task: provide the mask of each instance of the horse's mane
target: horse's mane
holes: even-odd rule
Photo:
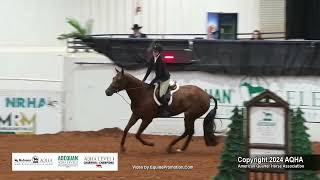
[[[127,79],[134,83],[138,85],[145,85],[145,83],[139,79],[128,73],[124,72],[124,77],[126,77],[126,79]]]

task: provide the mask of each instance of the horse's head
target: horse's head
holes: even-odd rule
[[[108,96],[112,96],[113,94],[118,92],[124,89],[125,89],[125,88],[127,84],[127,80],[126,82],[124,71],[123,69],[120,71],[116,69],[116,71],[117,73],[115,77],[114,76],[112,82],[109,86],[105,91],[106,95]]]

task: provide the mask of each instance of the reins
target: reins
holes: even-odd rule
[[[131,105],[122,95],[117,92],[117,93],[127,104],[131,106]]]
[[[143,88],[145,86],[140,86],[138,87],[130,88],[124,90],[130,90]]]
[[[131,104],[118,92],[116,92],[127,104],[131,106]],[[144,88],[144,86],[140,86],[138,87],[130,88],[124,90],[132,90],[137,89]]]

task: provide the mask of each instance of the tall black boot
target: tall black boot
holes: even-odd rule
[[[170,117],[171,115],[170,109],[168,108],[170,108],[168,104],[168,99],[165,94],[161,99],[161,104],[162,104],[158,109],[158,115],[162,117]]]

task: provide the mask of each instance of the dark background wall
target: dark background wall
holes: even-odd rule
[[[295,39],[320,40],[320,1],[318,0],[287,0],[286,3],[286,35],[288,39]]]
[[[213,40],[192,40],[192,45],[188,45],[190,40],[184,39],[162,39],[157,41],[164,45],[164,50],[163,54],[169,53],[175,57],[175,62],[170,62],[172,70],[193,71],[203,71],[217,74],[254,75],[313,75],[320,76],[320,41],[267,41]],[[117,65],[127,69],[131,69],[143,68],[148,60],[148,55],[154,39],[150,39],[104,38],[91,37],[83,40],[88,46],[105,55],[115,62]]]

